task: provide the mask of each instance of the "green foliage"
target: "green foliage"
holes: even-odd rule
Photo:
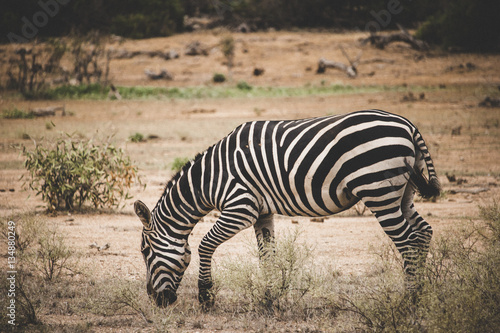
[[[137,132],[129,137],[129,139],[130,141],[135,143],[144,142],[145,140],[144,135],[141,133]]]
[[[241,90],[246,91],[252,90],[252,86],[245,81],[241,81],[237,83],[237,88]]]
[[[1,118],[6,119],[31,119],[35,117],[32,113],[24,111],[25,110],[20,109],[13,107],[15,108],[9,109],[5,109],[2,111]]]
[[[43,98],[48,99],[52,99],[56,100],[63,99],[103,99],[107,98],[109,91],[109,87],[104,86],[99,83],[90,83],[92,84],[72,85],[65,85],[49,89],[44,94]]]
[[[226,59],[226,64],[230,72],[234,64],[235,48],[235,43],[234,39],[231,35],[227,35],[223,37],[222,37],[220,41],[221,48],[223,54]]]
[[[227,80],[226,79],[226,78],[224,74],[219,73],[215,73],[212,78],[213,82],[217,83],[221,83]]]
[[[48,211],[81,209],[83,204],[89,202],[96,208],[118,206],[121,200],[129,198],[128,190],[134,181],[140,181],[137,176],[137,167],[131,164],[130,158],[125,155],[123,151],[107,141],[95,144],[92,140],[77,139],[65,134],[53,142],[43,145],[37,142],[33,151],[23,146],[22,154],[25,158],[25,167],[29,173],[29,179],[25,181],[24,186],[35,191],[46,202]]]
[[[184,165],[185,165],[190,161],[189,158],[183,157],[176,157],[172,163],[171,168],[172,171],[177,172],[181,171]]]
[[[417,32],[417,37],[434,44],[440,45],[446,48],[453,47],[465,50],[482,51],[498,50],[500,47],[500,36],[497,31],[500,31],[500,22],[497,14],[500,9],[500,4],[495,0],[476,1],[474,0],[458,0],[449,3],[436,13],[429,17]]]

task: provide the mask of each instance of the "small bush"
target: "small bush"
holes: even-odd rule
[[[222,37],[220,43],[222,51],[223,54],[226,59],[226,64],[228,68],[229,72],[231,72],[231,70],[234,64],[235,48],[235,42],[234,38],[230,35],[229,35]]]
[[[171,168],[171,170],[175,172],[179,172],[183,167],[185,165],[189,162],[189,158],[183,157],[176,157],[172,163]]]
[[[73,257],[74,253],[65,243],[64,238],[58,233],[56,229],[46,228],[48,229],[42,230],[37,237],[38,251],[33,253],[32,264],[34,268],[40,272],[45,280],[50,281],[57,279],[64,270],[71,270],[70,259]]]
[[[250,85],[245,81],[241,81],[237,83],[237,88],[241,90],[247,90],[245,91],[252,90],[252,86]]]
[[[90,202],[95,208],[110,207],[116,207],[124,199],[129,199],[128,190],[134,181],[140,181],[137,175],[137,167],[131,164],[130,158],[120,149],[116,147],[109,142],[95,143],[91,140],[77,140],[68,135],[59,138],[53,143],[46,145],[36,144],[34,150],[29,150],[23,146],[22,153],[26,159],[24,165],[29,173],[29,178],[24,182],[24,187],[36,191],[36,195],[42,195],[42,200],[46,202],[48,211],[81,209],[83,204]]]
[[[226,263],[224,272],[227,276],[222,279],[222,288],[227,287],[234,293],[234,297],[240,300],[246,310],[253,311],[257,313],[277,315],[283,319],[287,316],[303,315],[310,308],[320,303],[319,307],[325,306],[320,298],[323,288],[328,288],[332,282],[332,277],[335,273],[322,270],[314,266],[313,251],[311,247],[298,241],[300,233],[297,231],[276,237],[276,243],[268,251],[275,251],[258,264],[255,260],[251,261],[242,258]],[[254,257],[259,258],[258,251],[254,251]]]
[[[129,137],[129,139],[130,141],[135,143],[144,142],[145,140],[144,135],[142,133],[138,133],[138,132]]]
[[[39,314],[46,303],[50,303],[49,299],[54,297],[54,288],[57,288],[62,272],[74,272],[76,268],[74,252],[67,246],[64,239],[56,229],[48,226],[45,219],[32,213],[24,213],[9,217],[1,221],[2,235],[7,240],[7,221],[14,221],[16,235],[15,242],[15,283],[16,327],[21,328],[29,324],[40,324]],[[5,311],[0,314],[1,324],[7,323],[7,318],[2,317],[7,313]],[[7,293],[0,293],[0,300],[4,305]],[[2,279],[0,286],[3,290],[5,284],[8,280]]]
[[[217,83],[221,83],[226,81],[226,79],[225,75],[224,75],[220,73],[215,73],[213,76],[213,82]]]

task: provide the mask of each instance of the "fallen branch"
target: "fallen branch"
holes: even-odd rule
[[[461,189],[451,189],[449,192],[452,194],[463,193],[472,194],[476,194],[484,192],[489,191],[489,188],[481,187],[479,188]]]
[[[340,70],[345,72],[350,78],[354,78],[357,76],[357,72],[356,68],[352,66],[348,66],[342,63],[328,60],[323,58],[321,58],[318,63],[317,73],[320,74],[325,72],[327,68],[332,68]]]
[[[36,117],[54,116],[56,115],[56,111],[60,110],[62,111],[61,116],[65,116],[65,106],[56,106],[54,107],[38,108],[30,110],[29,113]]]
[[[154,80],[158,80],[162,79],[169,80],[173,80],[173,76],[166,70],[164,69],[159,72],[160,73],[155,73],[149,70],[145,70],[145,74],[147,75],[149,79]]]
[[[194,41],[190,43],[186,46],[186,48],[185,55],[194,56],[198,55],[202,55],[207,56],[208,54],[208,48],[198,41]]]
[[[157,50],[155,51],[129,51],[125,49],[117,49],[119,50],[112,49],[110,52],[110,57],[114,59],[130,59],[139,56],[145,55],[145,56],[162,58],[166,60],[175,59],[179,58],[178,52],[174,50],[164,51]]]
[[[318,67],[316,73],[320,74],[325,72],[327,68],[332,68],[340,70],[345,72],[349,78],[355,78],[357,75],[357,66],[359,63],[362,53],[363,52],[359,52],[355,60],[353,62],[344,49],[341,44],[340,48],[343,54],[349,62],[349,66],[339,62],[327,60],[328,59],[321,58],[318,63]]]
[[[373,33],[367,38],[361,40],[361,44],[363,45],[369,42],[372,45],[379,49],[383,49],[389,44],[395,42],[403,42],[410,45],[414,49],[420,51],[425,51],[429,49],[429,45],[427,43],[412,36],[405,28],[398,24],[399,32],[386,35],[377,35]]]

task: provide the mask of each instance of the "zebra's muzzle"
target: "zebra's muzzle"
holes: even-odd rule
[[[163,291],[159,292],[154,291],[152,285],[148,283],[147,286],[147,290],[148,294],[155,302],[158,307],[165,307],[173,303],[177,300],[177,296],[175,291],[169,288],[164,289]]]

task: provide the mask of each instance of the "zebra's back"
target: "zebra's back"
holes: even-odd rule
[[[414,164],[415,150],[413,140],[414,126],[405,118],[378,110],[368,110],[337,116],[287,121],[259,121],[244,123],[213,147],[210,153],[211,165],[222,170],[213,174],[229,174],[228,178],[219,178],[222,182],[230,180],[248,188],[259,200],[261,213],[275,213],[287,215],[302,215],[311,216],[330,215],[349,208],[360,199],[355,195],[366,187],[383,186],[388,180],[399,183],[408,181],[399,176],[406,170],[406,163]],[[224,192],[220,190],[218,200],[226,200],[231,199],[220,195]]]

